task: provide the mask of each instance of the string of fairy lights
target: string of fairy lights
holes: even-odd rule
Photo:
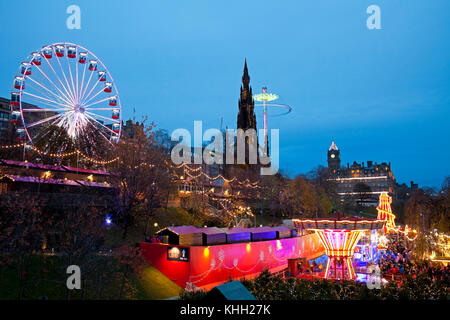
[[[173,167],[176,169],[184,169],[184,174],[190,178],[195,179],[199,178],[203,176],[208,180],[212,182],[221,179],[226,183],[231,183],[236,181],[237,184],[244,186],[248,188],[261,188],[258,181],[252,182],[247,178],[243,181],[238,181],[236,176],[231,179],[226,179],[223,175],[219,174],[215,176],[211,176],[204,172],[203,171],[202,167],[192,168],[188,163],[183,163],[179,165]],[[185,176],[180,176],[181,180],[183,180]],[[200,172],[197,174],[192,174],[195,173]]]
[[[24,143],[17,143],[19,144],[4,145],[0,146],[0,149],[11,149],[25,147],[30,149],[38,153],[54,158],[60,158],[60,159],[76,155],[80,155],[83,159],[93,163],[101,165],[105,165],[110,164],[120,159],[116,157],[112,159],[104,161],[95,159],[85,154],[80,150],[76,149],[74,151],[62,153],[55,153],[45,152],[41,150],[35,146]]]
[[[45,152],[33,145],[25,144],[27,143],[23,142],[9,145],[1,145],[0,149],[12,149],[19,148],[23,147],[28,148],[38,153],[54,158],[60,159],[76,155],[80,156],[85,160],[93,163],[99,165],[106,165],[110,164],[119,160],[119,156],[106,161],[95,159],[87,155],[80,150],[76,149],[70,152],[56,153]],[[202,167],[193,168],[193,167],[186,163],[179,164],[181,165],[171,166],[175,169],[183,169],[185,175],[192,179],[196,179],[201,177],[205,178],[211,182],[221,179],[226,183],[231,183],[235,182],[239,185],[249,188],[262,188],[257,184],[260,184],[256,181],[251,183],[248,178],[243,181],[238,181],[236,176],[231,179],[228,179],[221,174],[215,176],[211,176],[204,172],[203,171]],[[153,166],[145,162],[144,162],[134,167],[136,168],[140,166]],[[180,180],[184,180],[184,176],[179,176]]]

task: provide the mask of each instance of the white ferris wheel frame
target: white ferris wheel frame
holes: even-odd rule
[[[36,138],[31,136],[28,128],[62,117],[64,113],[67,113],[75,105],[82,107],[88,123],[87,125],[91,125],[95,127],[94,123],[112,132],[109,137],[116,136],[115,143],[118,143],[121,135],[122,127],[122,108],[119,93],[114,80],[109,71],[103,63],[97,56],[87,49],[77,44],[66,42],[59,42],[48,45],[46,45],[30,54],[25,60],[21,62],[14,78],[11,93],[19,93],[19,110],[14,110],[15,108],[11,103],[11,112],[16,111],[20,111],[20,121],[22,125],[29,143],[33,145],[33,139]],[[89,92],[87,92],[94,72],[97,76],[100,71],[105,72],[107,81],[111,83],[112,90],[106,98],[94,102],[90,102],[104,91],[105,87],[101,87],[101,90],[92,95],[93,92],[99,83],[103,82],[98,76]],[[42,120],[27,124],[24,115],[24,111],[29,112],[61,112],[54,116],[46,118]],[[51,89],[33,78],[33,73],[30,75],[21,72],[24,63],[29,63],[29,70],[34,70],[43,76],[47,79],[46,85],[52,85]],[[48,106],[44,108],[39,107],[35,110],[23,108],[23,95],[27,95],[27,97],[34,100],[38,99],[43,100],[39,103]],[[34,53],[40,54],[41,64],[50,67],[53,72],[54,79],[56,83],[43,71],[40,65],[33,65]],[[34,95],[26,92],[27,88],[30,84],[39,86],[44,91],[49,92],[43,97]],[[110,106],[103,108],[88,108],[105,101],[108,102],[111,97],[116,97],[116,106]],[[118,110],[119,114],[118,120],[94,113],[96,111],[111,111]],[[114,124],[119,124],[119,132],[115,132],[96,119],[96,117],[105,119]],[[79,74],[78,69],[80,52],[87,52],[86,59],[83,68],[82,76]],[[89,70],[90,74],[86,84],[85,81],[86,70],[90,64],[90,60],[95,60],[98,67],[94,70]],[[64,46],[64,57],[57,57],[56,50],[57,46]],[[76,47],[75,58],[68,58],[68,47]],[[52,59],[57,61],[56,66],[60,68],[62,77],[58,75],[50,61]],[[19,89],[15,88],[15,82],[18,77],[23,78],[23,84]],[[44,55],[44,51],[49,48],[52,48],[52,57],[47,59]],[[115,144],[109,139],[96,127],[99,134],[108,142],[112,145]],[[65,58],[68,70],[64,71],[60,60]],[[72,72],[70,60],[75,60],[75,65],[74,72]],[[104,70],[98,70],[99,64]]]

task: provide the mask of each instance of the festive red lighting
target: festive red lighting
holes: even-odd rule
[[[394,221],[396,217],[392,212],[390,204],[392,203],[392,198],[385,192],[384,192],[380,194],[379,203],[378,208],[377,206],[378,215],[378,219],[387,221],[386,222],[386,224],[384,228],[385,233],[390,233],[391,229],[395,229],[395,221]]]

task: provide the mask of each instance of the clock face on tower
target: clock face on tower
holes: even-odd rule
[[[331,158],[335,158],[335,154],[331,154]]]

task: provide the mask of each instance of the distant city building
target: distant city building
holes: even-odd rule
[[[383,162],[379,164],[376,162],[370,161],[359,163],[358,164],[355,160],[351,166],[348,162],[346,167],[341,165],[340,151],[333,140],[328,150],[327,155],[328,167],[330,179],[336,182],[337,194],[343,199],[352,199],[362,205],[369,206],[376,206],[381,193],[385,192],[395,198],[396,181],[392,171],[390,163]]]
[[[0,144],[4,145],[6,144],[10,144],[12,139],[11,134],[11,128],[12,126],[10,125],[11,115],[10,100],[2,97],[0,97]]]
[[[143,123],[135,122],[132,120],[130,119],[125,121],[125,124],[122,120],[122,136],[129,136],[127,137],[133,139],[135,134],[135,130],[139,130],[142,131],[144,130],[144,126]]]
[[[10,99],[0,97],[0,145],[7,145],[12,144],[18,142],[16,140],[17,136],[16,131],[17,128],[23,127],[22,119],[16,122],[16,124],[12,124],[11,114],[11,110]],[[56,112],[48,111],[43,112],[31,112],[27,113],[26,120],[27,124],[35,122],[43,119],[48,118],[56,114]],[[39,107],[33,104],[27,103],[22,101],[22,109],[40,109]]]
[[[401,184],[397,183],[396,186],[396,199],[405,201],[407,200],[419,189],[418,184],[411,181],[409,186],[404,183]]]

